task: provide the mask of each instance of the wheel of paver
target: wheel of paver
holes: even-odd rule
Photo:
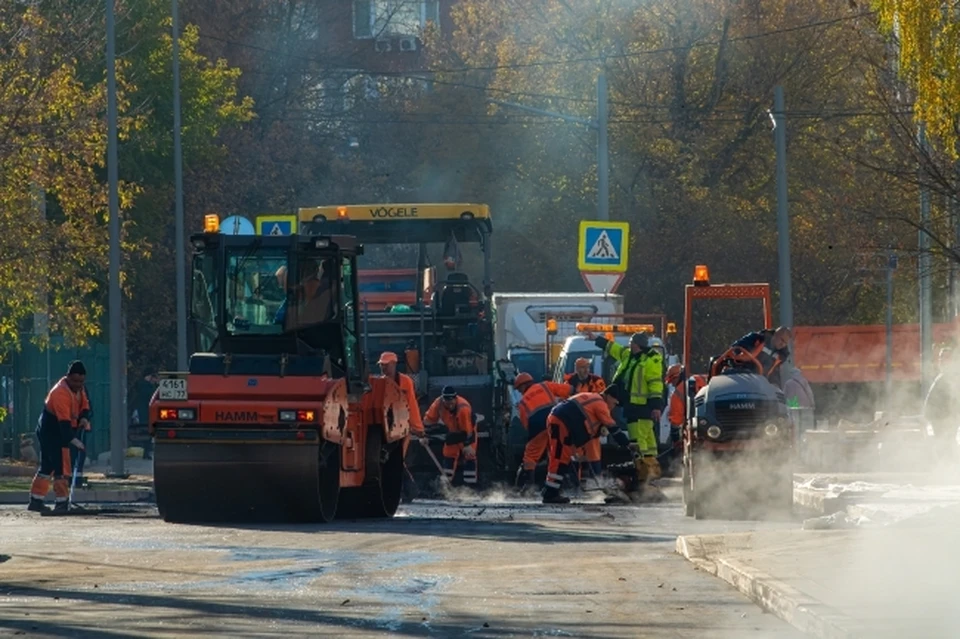
[[[336,515],[338,519],[347,519],[393,517],[401,502],[403,473],[402,447],[399,442],[394,447],[383,444],[383,433],[380,426],[372,426],[367,434],[365,467],[367,475],[363,486],[342,490]]]
[[[702,520],[714,517],[716,513],[715,494],[715,488],[712,484],[710,476],[714,470],[708,468],[704,462],[702,454],[694,453],[691,460],[691,487],[693,516],[698,520]]]

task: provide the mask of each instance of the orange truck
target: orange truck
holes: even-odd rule
[[[356,260],[363,250],[353,237],[342,235],[245,236],[220,234],[218,216],[206,216],[204,231],[190,237],[194,249],[190,317],[195,348],[187,371],[163,374],[150,406],[150,430],[155,439],[154,483],[158,508],[165,521],[271,521],[326,522],[338,517],[391,517],[400,503],[403,474],[403,447],[409,431],[409,407],[396,382],[379,376],[368,376],[361,347]]]

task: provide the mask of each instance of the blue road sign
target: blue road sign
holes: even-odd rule
[[[586,272],[626,272],[628,263],[629,222],[607,222],[581,221],[579,231],[578,265],[580,270]]]
[[[266,216],[259,216],[256,218],[257,228],[258,235],[290,235],[296,233],[298,220],[296,215],[270,215]]]

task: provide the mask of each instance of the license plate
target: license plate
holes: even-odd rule
[[[158,399],[170,401],[187,400],[188,396],[187,387],[187,379],[183,378],[164,378],[159,380],[159,388]]]

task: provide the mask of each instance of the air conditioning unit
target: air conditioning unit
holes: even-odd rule
[[[375,50],[380,53],[390,52],[392,48],[391,45],[391,41],[387,39],[376,39],[375,42]]]
[[[400,51],[409,52],[416,51],[418,46],[418,41],[416,37],[404,37],[399,39],[399,47]]]

